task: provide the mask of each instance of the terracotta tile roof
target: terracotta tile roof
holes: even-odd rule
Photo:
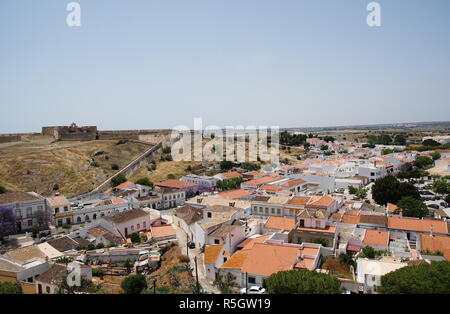
[[[387,203],[387,209],[389,212],[393,212],[398,209],[397,205],[391,203]]]
[[[64,236],[64,237],[53,239],[47,242],[47,243],[53,247],[57,250],[61,252],[62,252],[73,249],[79,245],[76,241],[67,236]]]
[[[204,262],[207,263],[215,263],[223,248],[224,244],[219,244],[215,245],[205,246],[204,257]]]
[[[295,264],[294,268],[297,269],[303,269],[312,270],[314,269],[314,265],[315,259],[311,258],[304,258],[296,264]]]
[[[358,224],[360,221],[360,216],[352,215],[348,214],[344,214],[342,217],[341,222],[347,224]]]
[[[180,189],[198,186],[197,184],[189,183],[191,182],[186,182],[174,179],[169,179],[171,180],[160,181],[155,183],[155,186],[167,187],[168,188]]]
[[[48,197],[47,200],[52,207],[59,207],[70,206],[70,204],[66,197],[64,196],[54,196],[52,197]]]
[[[231,190],[222,192],[218,194],[218,196],[223,198],[230,199],[238,199],[244,197],[250,196],[252,194],[248,191],[243,189],[237,189],[235,190]]]
[[[388,246],[389,242],[389,231],[375,230],[369,229],[367,230],[366,230],[363,242],[365,244],[371,245]]]
[[[125,181],[127,182],[124,182],[116,186],[115,189],[118,190],[124,189],[130,186],[131,185],[135,184],[134,183],[130,181]]]
[[[114,223],[121,223],[134,219],[141,217],[149,216],[149,214],[143,210],[141,209],[134,209],[130,210],[126,210],[111,216],[106,216],[101,218],[110,221]]]
[[[0,194],[0,204],[8,204],[18,202],[24,202],[38,200],[43,198],[26,192],[15,192],[9,191],[4,193]]]
[[[434,231],[432,232],[447,234],[448,232],[448,227],[446,222],[440,220],[424,219],[405,218],[393,217],[388,217],[388,227],[392,229],[407,230],[414,231],[429,232]]]
[[[335,233],[336,229],[336,226],[332,225],[331,225],[329,226],[328,226],[324,229],[315,228],[297,227],[296,230],[303,231],[319,232],[328,233]]]
[[[282,176],[265,176],[263,177],[247,181],[242,184],[249,185],[257,185],[257,186],[268,183],[273,182],[279,180],[283,178]]]
[[[305,196],[295,196],[289,200],[288,205],[300,206],[304,206],[310,201],[311,197]]]
[[[238,177],[242,177],[243,176],[239,173],[235,171],[229,171],[231,172],[218,173],[227,179],[238,178]]]
[[[202,209],[191,206],[185,205],[187,206],[180,207],[175,209],[174,215],[179,218],[182,219],[189,225],[203,219],[203,211]]]
[[[247,238],[236,247],[241,248],[244,250],[247,250],[252,248],[254,244],[258,243],[262,243],[266,240],[270,238],[273,235],[271,234],[267,234],[262,236],[251,238]]]
[[[264,184],[260,186],[259,189],[264,190],[270,192],[277,192],[282,190],[281,187],[280,187],[276,185],[272,185]]]
[[[218,268],[238,269],[241,269],[249,253],[249,250],[238,250],[224,263]]]
[[[60,281],[68,271],[65,265],[57,264],[53,264],[50,269],[38,276],[36,279],[38,281],[54,285],[59,285]]]
[[[387,216],[377,215],[367,214],[369,213],[365,214],[361,214],[360,216],[359,223],[362,224],[368,224],[377,225],[385,227],[389,226],[388,225],[388,218]]]
[[[254,274],[266,276],[270,276],[272,274],[280,271],[291,270],[296,262],[299,254],[299,249],[296,247],[268,244],[256,243],[250,251],[243,264],[241,271],[246,272],[250,274]]]
[[[289,181],[285,183],[281,184],[281,186],[286,187],[291,187],[305,182],[304,180],[300,179],[296,179]]]
[[[23,262],[25,262],[33,258],[45,258],[46,256],[39,248],[37,245],[31,245],[25,247],[19,248],[9,251],[6,252],[5,255],[16,260]]]
[[[327,195],[326,195],[319,197],[319,198],[312,201],[308,204],[306,205],[313,207],[327,207],[331,205],[335,202],[335,199]]]
[[[278,217],[274,216],[270,216],[266,222],[264,226],[265,229],[277,230],[284,231],[289,231],[293,229],[295,225],[295,219],[293,218]]]
[[[162,225],[160,226],[151,226],[151,232],[150,230],[153,239],[175,236],[175,231],[172,226],[173,225]]]
[[[360,246],[352,245],[348,245],[347,248],[348,251],[359,252],[362,248]]]
[[[430,251],[435,252],[439,251],[443,253],[445,258],[449,261],[450,261],[450,236],[445,236],[435,235],[431,236],[430,234],[421,234],[420,237],[420,242],[421,250],[425,250],[426,249]]]

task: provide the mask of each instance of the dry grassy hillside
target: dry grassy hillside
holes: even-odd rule
[[[53,142],[43,137],[32,141],[0,146],[0,184],[10,190],[35,191],[44,195],[50,195],[54,193],[55,184],[59,186],[58,192],[67,196],[71,196],[87,192],[117,171],[112,169],[112,165],[116,164],[120,169],[147,150],[152,145],[129,141],[119,145],[117,140],[108,140],[84,142]]]

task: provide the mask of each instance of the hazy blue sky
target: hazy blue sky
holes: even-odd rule
[[[101,129],[170,128],[180,124],[192,126],[194,116],[203,117],[205,125],[277,125],[283,127],[300,127],[401,122],[450,120],[450,0],[401,0],[379,1],[382,9],[382,27],[370,28],[366,23],[368,0],[126,0],[80,0],[82,27],[72,29],[66,25],[66,0],[0,0],[0,132],[39,131],[42,125],[67,125],[73,121],[80,125],[96,125]]]

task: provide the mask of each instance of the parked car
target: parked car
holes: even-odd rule
[[[250,286],[252,287],[248,288],[249,289],[243,288],[240,290],[241,294],[265,294],[266,290],[267,289],[257,286]]]
[[[435,204],[429,204],[428,207],[435,209],[439,209],[439,205]]]
[[[445,208],[447,208],[449,206],[448,203],[444,202],[442,202],[439,204]]]
[[[188,244],[189,249],[195,249],[195,243],[191,241],[189,241]]]

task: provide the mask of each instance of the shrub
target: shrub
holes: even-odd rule
[[[2,194],[6,192],[7,191],[6,188],[0,185],[0,194]]]
[[[124,293],[127,294],[140,294],[143,290],[147,288],[147,284],[146,280],[144,276],[140,274],[135,274],[137,275],[131,275],[124,279],[121,283],[121,289],[122,287]]]
[[[153,186],[153,182],[150,181],[148,177],[144,177],[139,179],[134,183],[141,185],[149,186],[149,187]]]
[[[96,247],[97,249],[101,249],[104,248],[104,244],[102,243],[98,243]]]
[[[114,170],[118,170],[119,168],[119,166],[118,165],[114,163],[114,164],[111,165],[111,169]]]
[[[14,283],[6,281],[7,282],[1,282],[0,285],[0,294],[22,294],[22,289],[20,283]]]
[[[96,161],[92,161],[90,165],[94,167],[100,167],[100,163]]]
[[[124,174],[122,173],[120,173],[118,174],[112,178],[111,183],[114,188],[122,183],[126,182],[127,180]]]
[[[67,230],[71,229],[71,225],[66,223],[67,224],[63,224],[62,227],[63,229],[67,229]]]
[[[167,177],[167,179],[176,179],[176,176],[173,174],[168,174]]]
[[[140,238],[139,234],[135,232],[136,233],[132,233],[130,236],[131,241],[134,243],[139,243],[141,238]]]
[[[104,275],[103,271],[99,268],[92,268],[92,276],[99,277],[103,277]]]
[[[190,262],[190,258],[186,255],[180,255],[179,257],[179,261],[182,263],[188,263]]]

